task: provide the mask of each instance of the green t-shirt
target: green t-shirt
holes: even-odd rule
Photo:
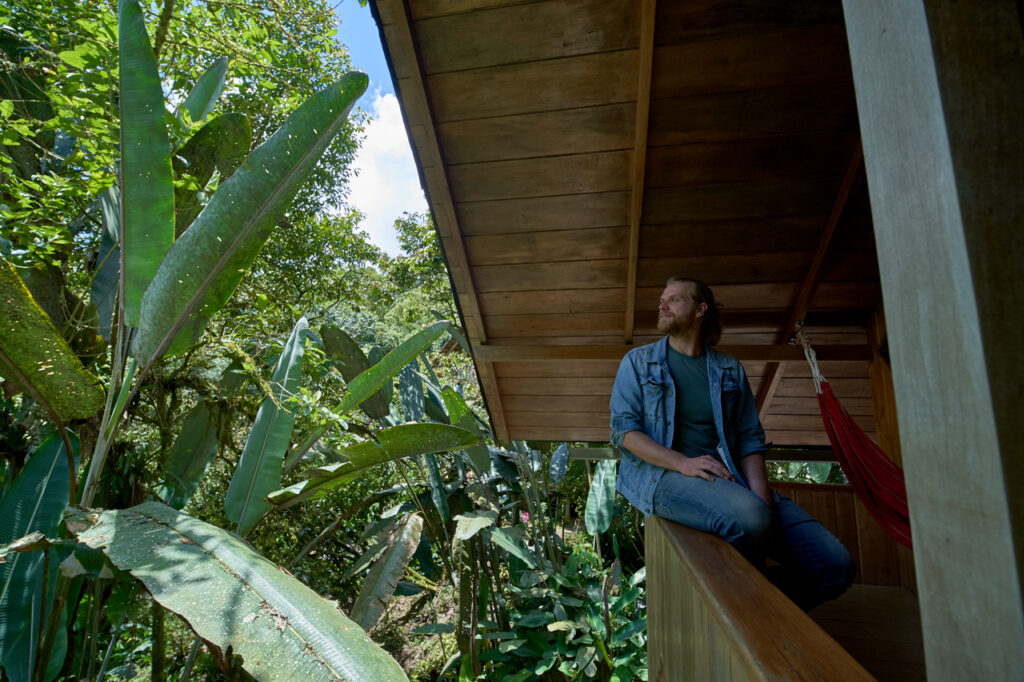
[[[701,454],[715,454],[719,441],[713,417],[707,363],[707,357],[704,352],[696,356],[689,356],[677,351],[668,343],[667,361],[676,389],[676,403],[672,449],[693,456]]]

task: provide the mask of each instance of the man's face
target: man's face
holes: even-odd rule
[[[693,329],[699,329],[700,321],[708,306],[704,303],[694,303],[693,296],[695,285],[691,282],[679,282],[667,285],[661,296],[659,307],[658,328],[660,332],[675,336]]]

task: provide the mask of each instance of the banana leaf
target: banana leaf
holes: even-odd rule
[[[347,383],[351,382],[362,373],[370,369],[373,364],[363,352],[359,346],[346,332],[335,326],[323,326],[320,331],[324,349],[331,358],[339,362],[339,370]],[[364,413],[371,418],[382,418],[390,414],[389,398],[385,389],[381,389],[369,396],[360,406]],[[383,382],[385,386],[389,384],[390,380]]]
[[[174,240],[174,199],[169,141],[164,120],[165,113],[160,76],[146,30],[145,19],[138,0],[119,0],[119,39],[121,142],[121,235],[120,244],[124,266],[123,281],[123,306],[126,324],[133,327],[139,326],[143,296]]]
[[[286,488],[272,492],[268,497],[271,503],[287,508],[308,499],[325,495],[339,486],[360,476],[369,468],[393,460],[434,452],[458,450],[478,441],[478,436],[459,428],[447,425],[424,423],[413,423],[393,427],[379,431],[375,441],[367,441],[339,450],[338,454],[346,458],[346,462],[313,469],[305,473],[307,479]]]
[[[178,509],[182,509],[195,490],[218,446],[218,427],[216,409],[206,400],[201,398],[186,416],[180,431],[167,454],[164,463],[165,482],[158,494],[168,505]]]
[[[452,424],[456,425],[480,436],[481,434],[476,417],[463,398],[452,387],[445,387],[442,391],[442,397]],[[478,473],[487,473],[491,467],[491,458],[487,445],[482,442],[466,450],[469,460]]]
[[[193,178],[198,187],[205,187],[210,181],[215,170],[219,173],[221,183],[230,177],[245,158],[251,145],[252,133],[248,119],[240,113],[227,113],[208,122],[177,150],[171,162],[177,176],[186,173]],[[175,188],[175,234],[177,239],[193,223],[203,207],[199,200],[199,189],[183,185]]]
[[[587,531],[592,534],[605,532],[609,529],[614,509],[614,505],[617,464],[616,460],[600,460],[597,464],[587,501],[585,512],[585,522]]]
[[[565,477],[568,467],[568,444],[563,442],[556,449],[551,458],[548,471],[549,477],[552,482],[558,483]]]
[[[443,333],[445,332],[447,323],[438,321],[406,339],[379,362],[353,379],[347,386],[348,392],[336,411],[342,413],[361,403],[391,380],[396,374]]]
[[[450,511],[447,502],[447,494],[436,457],[433,453],[429,453],[424,456],[427,467],[429,481],[431,489],[431,498],[440,516],[442,522],[447,522],[450,515]]]
[[[363,629],[368,629],[377,622],[387,603],[393,595],[405,568],[419,543],[424,520],[418,515],[409,515],[404,518],[387,540],[388,546],[383,555],[377,560],[364,580],[351,611],[350,615]]]
[[[187,111],[192,122],[198,122],[205,118],[212,110],[223,89],[228,66],[228,59],[222,56],[217,59],[197,81],[179,110]]]
[[[133,344],[133,353],[146,367],[166,353],[172,354],[184,351],[198,338],[208,321],[227,301],[299,189],[312,172],[329,143],[341,129],[354,102],[365,90],[369,78],[363,73],[351,72],[336,83],[315,94],[294,111],[275,134],[250,154],[230,178],[219,187],[197,218],[168,251],[143,299],[141,323]]]
[[[103,407],[105,396],[98,378],[87,371],[45,313],[37,304],[13,266],[0,258],[0,320],[0,375],[13,381],[62,421],[90,417]]]
[[[232,477],[225,500],[225,512],[230,521],[237,523],[237,532],[244,536],[272,506],[265,499],[266,495],[280,486],[284,456],[288,448],[294,426],[294,416],[283,403],[296,392],[300,382],[305,345],[305,334],[309,323],[302,317],[295,326],[275,367],[271,382],[273,395],[265,398],[258,411],[235,472]]]
[[[399,402],[406,421],[420,421],[425,415],[423,381],[416,370],[416,360],[414,360],[400,370],[398,377],[399,387]]]
[[[147,502],[129,509],[101,511],[95,523],[82,531],[79,518],[69,523],[79,541],[103,551],[119,569],[127,570],[146,587],[158,603],[182,617],[222,661],[227,651],[242,657],[242,667],[256,679],[382,681],[407,680],[403,670],[389,655],[368,639],[363,631],[334,605],[257,553],[233,534],[155,502]]]
[[[63,440],[55,433],[47,438],[35,451],[0,502],[0,545],[6,545],[33,532],[39,532],[48,537],[54,537],[64,509],[68,502],[69,472]],[[11,552],[0,565],[0,664],[23,671],[31,669],[31,657],[18,656],[15,652],[35,651],[38,643],[44,557],[42,552]],[[79,447],[77,438],[69,431],[68,438],[75,450]],[[12,679],[19,675],[8,673]],[[56,563],[50,569],[56,572]]]

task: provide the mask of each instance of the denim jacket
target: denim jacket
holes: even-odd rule
[[[611,440],[623,454],[616,487],[634,506],[648,516],[652,514],[654,491],[666,469],[642,460],[621,446],[625,434],[633,430],[641,431],[661,445],[672,448],[675,411],[675,387],[667,362],[668,335],[657,342],[632,349],[623,359],[617,373],[611,396]],[[736,464],[742,458],[768,449],[749,384],[742,365],[732,357],[705,347],[713,415],[719,439],[718,454],[739,483],[749,488]]]

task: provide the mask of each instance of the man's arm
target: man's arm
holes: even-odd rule
[[[773,502],[770,490],[769,491],[764,457],[760,453],[756,453],[747,456],[740,460],[739,465],[744,477],[749,485],[751,491],[758,495],[769,508],[773,508]]]
[[[676,471],[686,476],[699,477],[712,482],[715,477],[724,478],[730,480],[734,478],[725,466],[716,458],[712,456],[704,456],[691,458],[671,449],[661,445],[649,437],[643,431],[635,430],[626,433],[622,441],[622,445],[633,454],[645,461],[671,471]]]

